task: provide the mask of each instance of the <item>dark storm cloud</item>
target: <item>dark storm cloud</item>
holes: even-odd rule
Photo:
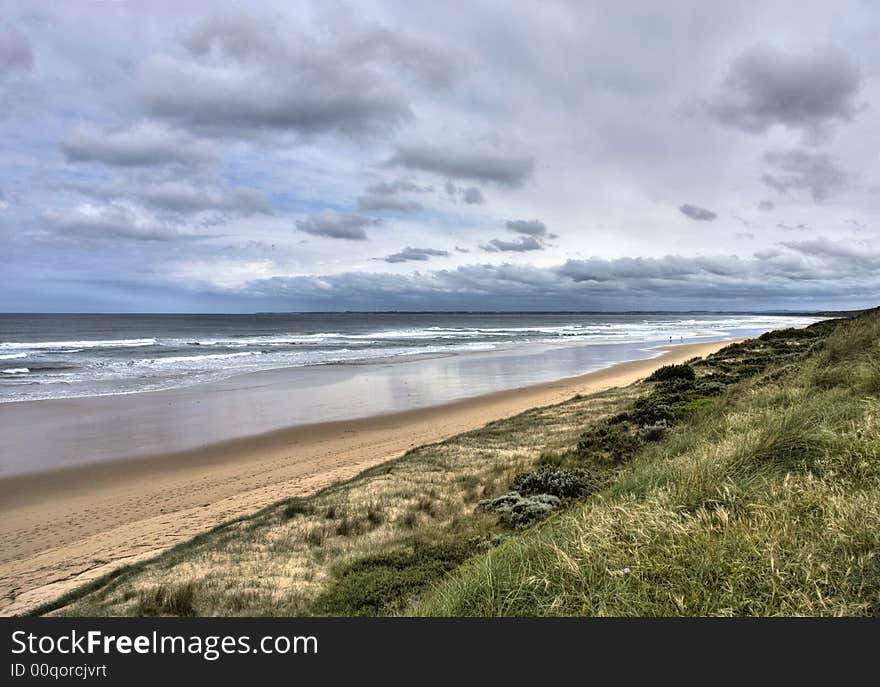
[[[146,105],[154,114],[201,131],[216,134],[245,134],[263,131],[288,131],[303,135],[338,132],[350,135],[387,135],[397,126],[413,117],[410,100],[421,88],[429,90],[449,87],[459,70],[455,57],[417,38],[380,30],[352,35],[329,34],[321,41],[296,34],[289,29],[237,13],[211,16],[183,40],[184,55],[156,55],[148,61],[138,75],[139,91]]]
[[[812,141],[822,140],[835,122],[851,120],[860,108],[856,100],[862,84],[859,68],[841,51],[831,47],[818,47],[808,52],[796,54],[761,45],[750,49],[735,60],[715,97],[708,104],[708,112],[723,124],[751,133],[766,133],[771,126],[778,125],[803,132]]]
[[[822,201],[844,189],[849,181],[849,175],[839,168],[831,156],[825,153],[812,153],[801,148],[785,151],[770,151],[764,154],[763,159],[772,169],[761,176],[763,182],[781,193],[787,193],[792,190],[809,192],[815,202]]]
[[[337,239],[350,240],[367,240],[366,228],[380,223],[379,219],[369,217],[357,214],[341,213],[330,210],[321,214],[296,222],[297,230],[313,235]]]
[[[712,221],[717,218],[717,214],[707,209],[697,206],[689,204],[684,204],[679,207],[680,212],[693,220],[700,221]]]
[[[357,201],[359,210],[368,212],[375,211],[410,212],[420,212],[423,208],[421,203],[415,201],[403,199],[388,195],[367,195],[358,197]]]
[[[266,194],[260,190],[249,188],[232,188],[228,187],[216,188],[194,186],[183,182],[165,182],[147,186],[139,192],[139,197],[146,203],[156,208],[179,213],[195,213],[207,211],[227,212],[243,216],[259,214],[272,214],[272,209]]]
[[[15,27],[9,24],[0,24],[0,78],[14,71],[27,71],[32,68],[34,59],[31,45],[27,38]]]
[[[772,202],[767,200],[763,200],[758,203],[758,209],[765,212],[771,211],[775,209],[775,204]]]
[[[630,307],[659,302],[671,307],[684,302],[712,304],[741,298],[753,303],[755,299],[790,299],[833,294],[839,297],[851,297],[875,281],[880,255],[868,246],[822,240],[779,245],[778,249],[756,253],[748,258],[720,255],[691,257],[670,255],[660,258],[570,260],[559,266],[542,268],[525,265],[468,265],[454,269],[405,275],[357,272],[311,277],[278,277],[250,282],[247,288],[250,293],[284,298],[297,297],[308,303],[343,303],[374,307],[387,303],[387,293],[394,292],[413,307],[460,308],[478,298],[480,302],[502,307],[521,307],[523,302],[545,306],[576,303],[583,307],[626,303]],[[835,279],[843,265],[853,265],[847,280]]]
[[[509,220],[505,222],[506,228],[511,231],[517,233],[535,237],[545,237],[549,234],[546,225],[538,219],[532,220]]]
[[[736,256],[724,256],[691,258],[678,256],[666,256],[662,258],[623,258],[612,260],[593,258],[586,260],[568,260],[557,272],[575,281],[607,282],[616,280],[639,279],[679,279],[701,274],[723,276],[737,275],[746,271],[745,263]]]
[[[422,186],[406,180],[394,180],[392,181],[381,181],[368,186],[366,190],[368,194],[375,195],[394,195],[405,192],[412,193],[426,193],[433,192],[433,187],[429,186]]]
[[[143,122],[126,129],[108,131],[89,126],[80,126],[61,144],[68,160],[74,162],[97,162],[112,166],[125,167],[139,167],[178,163],[189,165],[209,163],[214,160],[214,152],[211,147],[187,134],[153,123]]]
[[[51,211],[44,213],[43,218],[58,235],[69,237],[75,235],[97,238],[116,238],[146,241],[169,241],[178,238],[179,232],[173,227],[137,212],[132,208],[116,204],[112,204],[105,206],[83,206],[67,211]]]
[[[408,169],[428,172],[456,179],[465,179],[483,182],[491,182],[507,186],[520,186],[532,175],[535,161],[529,157],[503,155],[490,152],[458,151],[446,147],[411,146],[399,146],[394,154],[385,164],[391,166],[398,166]]]
[[[508,241],[501,239],[491,239],[487,245],[480,246],[484,251],[491,252],[524,252],[540,250],[544,250],[545,245],[532,236],[522,236],[516,241]]]
[[[448,251],[426,248],[419,248],[407,247],[396,253],[386,256],[383,260],[389,263],[398,263],[412,261],[425,261],[433,257],[445,257],[449,255]]]

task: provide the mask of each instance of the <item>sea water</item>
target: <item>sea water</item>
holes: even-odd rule
[[[813,317],[755,314],[671,313],[655,314],[519,313],[274,313],[245,315],[87,314],[0,314],[0,402],[91,396],[171,389],[262,370],[336,364],[381,362],[398,359],[509,350],[538,350],[548,346],[581,348],[577,356],[571,356],[573,369],[556,371],[567,376],[591,370],[589,350],[606,365],[610,358],[633,358],[633,346],[685,341],[689,343],[756,334],[779,327],[802,326],[814,321]],[[613,349],[599,349],[614,343]]]

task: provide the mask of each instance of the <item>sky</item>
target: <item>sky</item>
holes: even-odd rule
[[[880,121],[880,6],[872,2],[667,2],[335,1],[250,3],[0,0],[0,312],[227,312],[329,310],[797,310],[868,307],[880,302]]]

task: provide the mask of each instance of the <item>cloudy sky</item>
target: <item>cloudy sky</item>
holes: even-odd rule
[[[237,12],[214,2],[0,1],[0,311],[209,311],[391,309],[795,309],[869,306],[880,302],[880,119],[880,7],[871,2],[482,2],[256,2]]]

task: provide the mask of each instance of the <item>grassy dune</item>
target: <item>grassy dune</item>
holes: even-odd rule
[[[774,364],[768,372],[742,381],[658,442],[641,451],[613,485],[488,553],[466,563],[420,601],[414,612],[427,615],[599,615],[634,616],[717,615],[879,615],[880,607],[880,316],[875,312],[844,323],[799,360]]]
[[[288,500],[219,527],[142,564],[124,569],[37,611],[71,615],[874,615],[880,612],[880,318],[876,311],[848,320],[822,322],[807,329],[778,332],[729,347],[704,360],[659,370],[649,381],[522,414],[412,452],[311,497]]]

